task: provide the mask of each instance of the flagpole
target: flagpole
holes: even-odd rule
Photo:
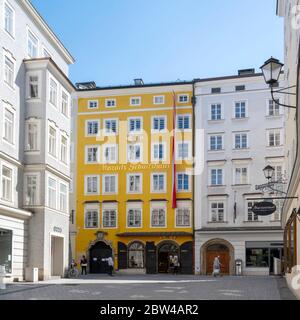
[[[173,126],[172,145],[172,171],[173,181],[172,200],[172,208],[175,209],[177,208],[177,200],[176,173],[176,149],[175,145],[176,135],[176,96],[174,90],[173,92]]]

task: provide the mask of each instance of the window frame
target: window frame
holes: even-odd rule
[[[150,185],[151,193],[156,194],[162,194],[167,192],[167,173],[165,172],[152,172],[150,176],[152,176],[151,177]],[[164,177],[163,186],[163,190],[154,190],[154,177],[155,175],[162,176]]]
[[[238,101],[234,101],[233,114],[233,119],[236,120],[243,120],[248,118],[249,117],[248,112],[248,100],[236,100]],[[245,103],[245,117],[239,117],[235,116],[237,115],[236,110],[237,104],[240,104],[240,108],[242,103]],[[240,111],[240,115],[242,114],[241,109]]]
[[[9,145],[13,147],[15,147],[16,141],[16,125],[15,127],[16,119],[16,111],[10,104],[6,103],[4,103],[3,106],[4,106],[3,111],[3,124],[2,141]],[[6,111],[12,114],[13,119],[11,124],[11,135],[12,133],[11,141],[5,137],[6,131]]]
[[[154,96],[153,97],[153,104],[156,105],[164,105],[165,103],[165,95],[156,95]],[[154,101],[158,98],[162,98],[162,102],[158,102]]]
[[[119,119],[117,118],[104,118],[103,121],[103,136],[117,136],[119,133]],[[116,132],[111,132],[113,131],[107,132],[106,124],[107,122],[111,122],[114,121],[116,122],[115,127],[116,125]]]
[[[1,170],[0,175],[1,179],[0,190],[1,188],[0,198],[1,202],[7,203],[10,204],[14,203],[15,199],[14,187],[15,185],[15,168],[11,165],[8,163],[4,161],[1,161],[0,164],[0,168]],[[3,189],[3,167],[7,168],[11,173],[10,184],[10,196],[8,200],[8,198],[4,198],[3,195],[4,190]]]
[[[49,77],[49,87],[48,85],[49,93],[49,101],[50,105],[57,109],[58,108],[59,100],[59,84],[57,80],[51,75]],[[56,101],[52,101],[51,98],[52,100],[51,87],[52,89],[51,84],[52,82],[55,83],[56,87]]]
[[[99,164],[101,163],[101,159],[100,152],[101,154],[101,149],[100,145],[85,145],[85,164],[88,165],[92,165]],[[96,148],[97,150],[97,157],[96,161],[92,161],[92,162],[88,160],[88,149],[92,149],[90,148]]]
[[[167,146],[166,142],[152,142],[151,145],[151,162],[155,162],[155,163],[159,162],[163,162],[167,161],[167,153],[166,146]],[[162,145],[163,147],[163,157],[162,159],[158,158],[157,159],[154,157],[155,153],[154,150],[156,145]],[[158,149],[158,153],[159,155],[159,151]]]
[[[176,191],[179,193],[187,193],[192,191],[191,186],[191,176],[185,172],[183,171],[181,172],[177,172],[176,175]],[[180,175],[187,176],[188,178],[188,190],[183,189],[179,189],[179,180],[178,176]],[[184,185],[184,179],[183,181],[183,187]]]
[[[88,137],[94,137],[98,136],[101,131],[101,126],[100,128],[101,122],[99,119],[89,119],[85,121],[85,136]],[[98,131],[95,135],[94,133],[90,134],[89,133],[88,131],[89,127],[89,123],[91,122],[96,123],[97,121],[98,125]]]
[[[54,124],[50,124],[49,122],[48,127],[48,132],[47,137],[48,137],[47,141],[48,147],[47,149],[48,155],[52,157],[53,158],[57,159],[58,155],[58,144],[59,146],[58,139],[58,129]],[[50,133],[50,129],[56,130],[55,131],[55,154],[52,154],[50,151]]]
[[[209,115],[209,119],[208,120],[212,122],[216,122],[225,120],[224,117],[223,108],[223,104],[219,102],[213,102],[215,103],[210,103],[210,106],[209,111],[210,111]],[[220,119],[216,118],[218,119],[213,119],[213,109],[214,105],[216,107],[220,106],[220,114]],[[219,113],[215,113],[218,115]]]
[[[283,129],[281,128],[274,128],[272,129],[267,129],[267,147],[270,148],[278,148],[283,147],[283,139],[284,141],[283,133]],[[270,134],[273,133],[274,135],[274,142],[276,142],[276,131],[279,131],[280,137],[279,145],[270,145]]]
[[[102,228],[105,229],[117,229],[118,227],[118,208],[117,204],[113,203],[104,203],[102,206]],[[115,226],[108,226],[108,227],[104,225],[104,212],[107,211],[112,211],[114,210],[115,212]]]
[[[130,163],[139,163],[143,162],[143,144],[141,143],[127,143],[127,162]],[[129,151],[130,147],[135,147],[133,148],[139,147],[140,149],[140,159],[130,159],[130,157],[131,153]],[[134,154],[136,154],[136,150],[133,151],[135,151]]]
[[[133,135],[138,135],[143,134],[143,117],[139,116],[135,117],[129,117],[127,118],[128,126],[128,134]],[[131,121],[133,120],[140,120],[140,129],[138,132],[136,129],[132,131],[131,130]]]
[[[248,150],[250,148],[249,139],[249,132],[243,131],[245,132],[242,131],[238,132],[233,132],[233,150],[237,151]],[[240,140],[241,148],[237,148],[236,145],[236,138],[239,134],[240,137]],[[247,145],[244,149],[244,147],[242,147],[243,141],[241,138],[242,138],[242,135],[246,135],[246,139]]]
[[[177,207],[174,211],[174,216],[175,228],[185,229],[186,228],[192,228],[192,205],[190,201],[189,202],[185,201],[178,201],[177,203]],[[178,225],[177,222],[178,210],[182,209],[189,209],[189,225]]]
[[[156,115],[151,117],[151,132],[154,133],[166,133],[167,131],[168,124],[167,121],[167,115]],[[155,129],[154,126],[154,122],[157,118],[160,121],[162,118],[164,121],[164,129],[160,130],[161,129]]]
[[[105,164],[116,164],[118,161],[118,144],[103,144],[102,147],[102,159],[103,159],[102,163]],[[114,148],[115,150],[115,159],[113,160],[106,160],[106,149],[109,148]]]
[[[105,107],[108,108],[116,108],[117,106],[117,100],[114,98],[109,98],[105,99]],[[108,103],[111,102],[112,102],[113,100],[114,104],[113,106],[109,106]]]
[[[224,133],[209,133],[208,136],[208,140],[209,152],[219,152],[224,151]],[[216,148],[218,145],[218,139],[220,136],[222,141],[221,148],[222,149],[215,148],[217,149],[213,149],[212,147],[212,143],[211,139],[214,138],[216,139]]]
[[[3,3],[3,28],[5,32],[15,40],[15,24],[16,26],[15,19],[15,10],[11,4],[6,0],[4,0]],[[12,29],[10,33],[10,31],[6,29],[6,5],[12,12]]]
[[[191,132],[192,130],[192,115],[190,114],[177,114],[176,117],[176,131],[183,132]],[[184,118],[188,118],[189,124],[189,128],[179,128],[179,118],[182,117],[183,117],[183,125],[185,122]]]
[[[41,151],[41,135],[39,134],[40,130],[40,120],[35,118],[30,118],[26,120],[25,121],[25,148],[24,152],[34,154],[39,154]],[[29,144],[29,126],[31,125],[35,125],[37,128],[37,133],[36,140],[37,148],[36,150],[30,149],[27,148]]]
[[[27,57],[30,59],[35,59],[39,57],[39,46],[40,42],[38,37],[36,35],[31,29],[31,27],[30,29],[28,25],[27,28]],[[29,50],[29,45],[30,35],[29,37],[30,33],[32,37],[37,41],[36,48],[36,56],[31,56]]]
[[[209,186],[212,187],[216,187],[225,186],[225,181],[224,168],[216,167],[210,167],[209,170]],[[222,172],[222,184],[213,184],[212,177],[213,177],[212,172],[213,170],[217,170],[217,171],[221,170]],[[218,171],[217,173],[217,181],[218,179]]]
[[[150,228],[153,228],[157,229],[162,228],[160,229],[165,229],[168,227],[167,212],[167,206],[166,202],[154,202],[152,201],[150,205]],[[160,210],[163,209],[164,211],[164,225],[162,226],[157,226],[152,224],[153,219],[152,218],[153,214],[153,210]]]
[[[186,104],[190,102],[190,94],[178,94],[177,99],[177,103],[182,104]],[[180,101],[182,97],[186,97],[187,98],[186,101]]]
[[[188,140],[183,140],[181,141],[176,141],[176,161],[191,161],[192,159],[192,141]],[[188,146],[188,153],[187,157],[182,157],[184,158],[179,157],[179,145],[184,145],[182,144],[187,144]]]
[[[142,194],[143,192],[143,173],[127,173],[126,178],[126,193],[129,194]],[[136,191],[130,191],[130,177],[133,176],[139,176],[140,178],[140,190]],[[136,185],[136,182],[135,183]]]
[[[115,195],[119,193],[118,180],[118,174],[106,174],[102,175],[102,194],[105,195]],[[105,179],[109,177],[114,177],[115,179],[115,191],[106,191],[105,188],[106,182],[105,184]],[[111,189],[111,184],[110,187]]]
[[[127,203],[126,206],[126,228],[129,229],[139,229],[143,228],[143,207],[142,203]],[[128,224],[129,220],[129,211],[132,210],[140,210],[140,226],[131,226]]]
[[[209,223],[226,223],[227,221],[227,200],[222,198],[215,198],[213,199],[209,199],[208,204],[209,202]],[[218,218],[217,221],[213,221],[212,216],[213,218],[213,212],[212,204],[217,204],[217,216],[219,219],[219,210],[220,209],[218,205],[223,204],[223,221],[220,221]]]
[[[100,224],[100,209],[99,204],[85,204],[84,209],[84,229],[86,230],[90,230],[99,229],[101,227]],[[86,223],[87,221],[87,220],[86,216],[88,212],[93,212],[93,213],[97,212],[97,226],[88,227]]]
[[[16,60],[9,54],[5,52],[4,51],[3,60],[3,80],[6,86],[7,85],[11,90],[15,90],[15,86],[16,70]],[[8,82],[5,76],[6,74],[6,58],[12,64],[12,68],[10,69],[12,81],[12,83]]]
[[[137,97],[130,97],[130,106],[134,107],[135,106],[141,106],[142,98],[139,96],[135,96]],[[132,100],[137,100],[139,101],[138,104],[131,103],[134,101]]]
[[[100,109],[99,108],[99,101],[97,100],[88,100],[87,104],[87,108],[90,110]],[[91,103],[96,103],[97,106],[95,107],[91,107]]]
[[[85,196],[89,196],[100,195],[100,176],[98,175],[85,175],[84,178],[84,192]],[[96,178],[96,182],[97,190],[96,192],[89,192],[88,189],[88,179],[90,178]]]
[[[26,207],[31,207],[39,205],[41,201],[40,196],[40,173],[38,172],[25,172],[24,175],[24,182],[23,201],[23,205]],[[28,177],[35,177],[36,179],[36,188],[35,203],[31,204],[26,202],[28,193]]]

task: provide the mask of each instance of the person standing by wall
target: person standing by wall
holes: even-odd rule
[[[218,256],[216,257],[215,257],[213,265],[213,276],[215,277],[219,275],[221,275],[221,267],[222,265],[220,261],[220,257]]]
[[[80,260],[81,269],[81,273],[83,276],[83,274],[87,275],[87,260],[85,256],[83,254],[81,261]]]
[[[174,255],[173,260],[173,265],[174,267],[173,274],[177,274],[176,275],[179,273],[179,269],[180,265],[179,259],[177,255]]]

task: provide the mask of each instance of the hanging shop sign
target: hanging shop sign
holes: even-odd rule
[[[252,208],[252,212],[257,215],[260,216],[268,216],[274,213],[277,209],[276,205],[271,202],[265,201],[263,202],[255,203],[253,207]]]

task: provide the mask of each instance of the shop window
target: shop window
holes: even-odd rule
[[[144,268],[144,248],[143,244],[138,242],[135,242],[131,244],[128,249],[128,256],[129,262],[128,264],[129,268]]]
[[[6,273],[11,274],[12,272],[12,231],[3,229],[0,229],[0,265],[4,266],[5,268]]]
[[[255,267],[268,268],[269,266],[269,249],[267,248],[247,248],[246,251],[246,266],[249,267]]]

